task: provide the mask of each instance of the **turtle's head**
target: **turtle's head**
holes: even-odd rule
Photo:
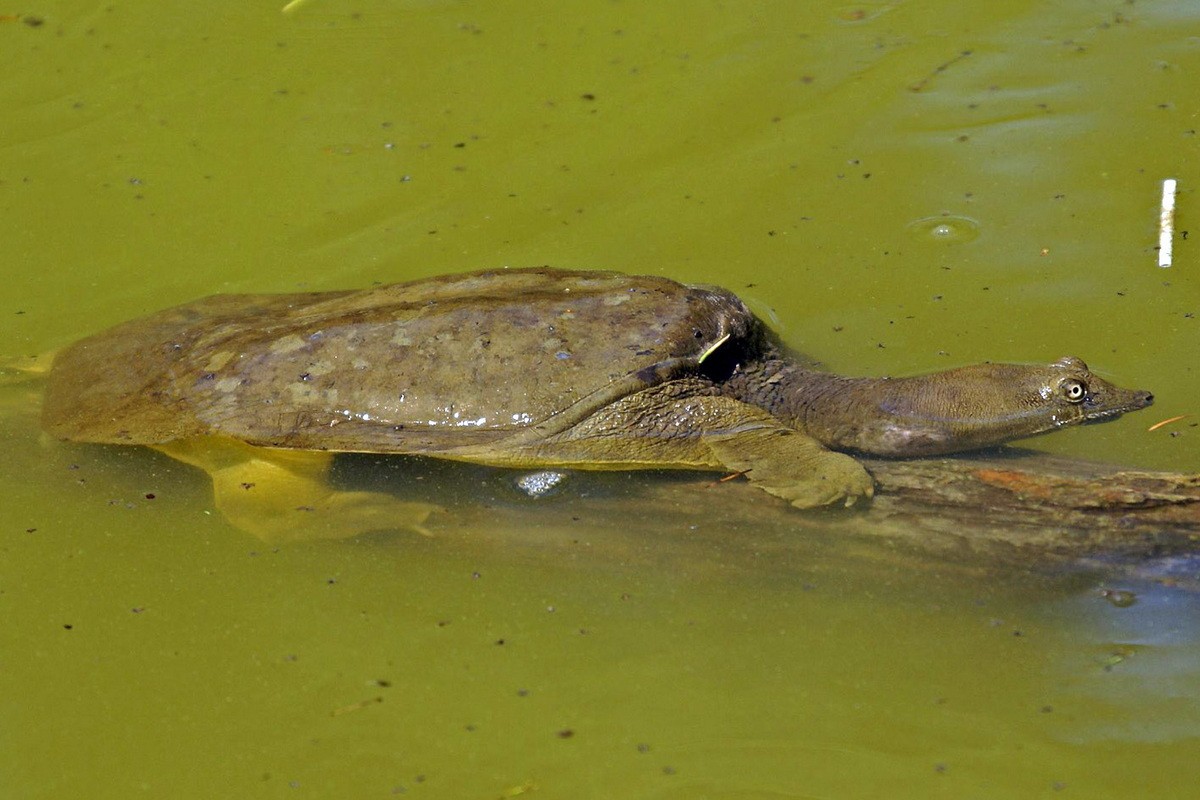
[[[870,453],[899,457],[943,454],[992,446],[1071,425],[1108,419],[1151,405],[1154,396],[1148,391],[1122,389],[1092,374],[1082,359],[1067,356],[1049,365],[980,364],[917,377],[868,381],[854,388],[861,422],[856,431],[841,427],[850,438],[839,445]]]

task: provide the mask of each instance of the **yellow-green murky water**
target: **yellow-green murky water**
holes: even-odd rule
[[[1200,285],[1193,227],[1200,174],[1200,10],[1193,2],[919,3],[344,2],[166,3],[72,1],[0,13],[0,356],[37,354],[124,319],[214,292],[343,288],[502,264],[607,267],[733,287],[798,346],[842,371],[907,373],[982,360],[1048,360],[1075,353],[1118,382],[1154,389],[1155,408],[1109,425],[1056,434],[1037,446],[1073,455],[1183,471],[1200,471],[1197,416],[1148,434],[1155,420],[1200,412]],[[36,384],[0,388],[0,797],[868,798],[885,797],[1193,797],[1200,777],[1200,600],[1148,582],[1126,608],[1100,598],[1096,573],[1063,578],[908,564],[843,552],[837,541],[798,540],[789,558],[755,566],[755,530],[720,531],[666,548],[622,538],[619,518],[587,529],[490,530],[486,521],[444,537],[387,536],[271,548],[251,540],[214,514],[205,476],[144,451],[62,445],[38,437]],[[1181,181],[1174,267],[1155,267],[1160,181]],[[438,489],[469,497],[474,482]]]

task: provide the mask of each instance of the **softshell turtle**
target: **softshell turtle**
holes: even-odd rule
[[[1068,356],[1048,365],[980,364],[909,378],[846,378],[821,371],[794,355],[728,290],[610,272],[535,268],[453,275],[361,290],[282,295],[216,295],[129,322],[83,340],[58,354],[50,374],[43,412],[44,427],[55,436],[76,441],[153,446],[212,473],[220,507],[235,523],[267,537],[287,534],[315,514],[345,534],[378,527],[418,527],[431,507],[371,493],[334,492],[321,481],[334,451],[414,454],[507,467],[606,469],[679,468],[741,472],[754,485],[803,509],[872,495],[872,478],[850,453],[901,457],[935,455],[984,447],[1082,422],[1109,419],[1152,403],[1149,392],[1121,389],[1091,374],[1082,360]]]

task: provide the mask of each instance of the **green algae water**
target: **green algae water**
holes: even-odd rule
[[[1038,449],[1149,468],[1200,471],[1200,286],[1193,236],[1200,119],[1200,12],[1189,2],[810,3],[413,2],[303,3],[50,3],[0,16],[0,253],[0,354],[6,362],[51,350],[108,325],[215,292],[338,289],[501,265],[611,268],[729,286],[796,346],[843,373],[907,374],[985,360],[1050,361],[1071,353],[1120,384],[1153,389],[1156,406],[1116,422],[1036,439]],[[482,472],[429,473],[430,492],[464,510],[442,536],[388,535],[270,547],[234,529],[215,512],[206,476],[146,450],[67,445],[39,435],[37,382],[10,379],[0,395],[0,797],[251,797],[610,798],[1191,797],[1200,778],[1200,599],[1166,580],[1110,582],[1102,570],[1060,574],[912,559],[803,533],[775,558],[778,531],[716,530],[698,508],[695,529],[642,541],[622,535],[620,516],[553,527],[527,522]],[[1165,177],[1180,183],[1174,266],[1157,268],[1158,196]],[[1154,421],[1192,415],[1151,432]]]

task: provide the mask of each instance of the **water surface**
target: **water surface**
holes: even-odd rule
[[[1037,440],[1041,449],[1153,468],[1200,471],[1197,416],[1147,433],[1157,419],[1197,412],[1200,296],[1192,238],[1177,240],[1175,267],[1155,268],[1160,181],[1180,180],[1180,231],[1194,219],[1200,20],[1190,2],[804,3],[652,5],[583,1],[513,4],[310,0],[285,13],[276,5],[48,2],[26,16],[0,16],[0,228],[7,267],[0,302],[0,355],[43,353],[112,323],[214,292],[343,288],[496,265],[602,267],[729,285],[798,347],[842,371],[896,375],[984,360],[1048,361],[1074,353],[1117,382],[1154,389],[1157,405],[1125,420]],[[1122,579],[1133,605],[1106,601],[1102,571],[1062,574],[939,562],[804,534],[776,558],[779,531],[698,527],[642,541],[623,536],[620,516],[555,527],[489,522],[488,508],[520,503],[497,478],[464,470],[430,491],[459,499],[460,517],[433,539],[397,534],[272,548],[235,531],[214,512],[205,476],[146,451],[63,445],[38,436],[36,384],[0,386],[0,552],[0,783],[9,797],[618,797],[685,798],[1187,796],[1200,779],[1200,617],[1195,596],[1160,582]]]

